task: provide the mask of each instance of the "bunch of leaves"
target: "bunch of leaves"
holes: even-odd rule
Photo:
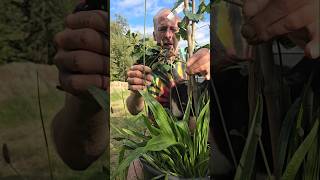
[[[191,11],[184,11],[184,17],[178,24],[179,30],[180,31],[175,34],[179,41],[180,39],[187,40],[187,21],[192,21],[198,23],[198,22],[203,20],[204,18],[204,14],[206,13],[210,13],[210,2],[206,4],[204,1],[201,1],[198,7],[198,9],[196,13],[192,13]],[[172,10],[176,8],[182,3],[185,1],[183,0],[178,0],[175,4]],[[190,6],[192,6],[191,3]]]
[[[297,98],[295,102],[290,107],[283,121],[280,133],[278,145],[277,167],[276,168],[279,172],[282,180],[291,180],[299,177],[299,179],[319,179],[320,175],[320,171],[319,128],[320,110],[319,97],[311,100],[311,103],[308,103],[308,95],[311,91],[310,85],[312,80],[312,75],[311,75],[308,82],[305,87],[301,97]],[[235,179],[251,179],[254,175],[255,160],[258,144],[260,147],[270,179],[273,178],[267,161],[261,141],[261,125],[263,110],[263,106],[262,98],[260,95],[257,100],[257,104],[255,114],[247,137],[245,146],[241,156],[241,158],[236,171]],[[309,132],[305,136],[305,132]]]
[[[320,170],[319,131],[320,108],[319,99],[316,94],[313,93],[310,86],[313,78],[314,72],[312,72],[300,98],[298,98],[289,111],[283,123],[279,140],[278,166],[277,167],[282,175],[280,179],[285,180],[293,179],[299,177],[302,179],[320,179]]]
[[[161,104],[146,91],[139,91],[144,98],[147,105],[150,109],[156,122],[152,124],[146,115],[141,113],[137,118],[144,122],[147,128],[147,133],[138,132],[127,129],[115,129],[124,136],[116,139],[124,142],[119,158],[120,163],[114,176],[125,171],[132,161],[140,157],[141,158],[154,168],[163,174],[185,177],[206,177],[208,172],[209,148],[208,144],[209,118],[209,100],[207,100],[203,97],[200,102],[201,110],[198,117],[196,119],[196,128],[192,131],[188,125],[192,108],[192,103],[191,98],[189,98],[186,110],[182,120],[177,120],[168,109],[163,108]],[[132,152],[124,159],[124,153],[129,150]]]
[[[168,84],[170,80],[168,76],[168,74],[173,74],[174,69],[177,62],[185,63],[185,61],[180,58],[181,56],[171,54],[173,53],[166,49],[156,46],[147,47],[146,50],[145,58],[145,62],[144,63],[143,56],[144,56],[143,52],[143,46],[142,42],[136,45],[133,54],[134,56],[138,57],[137,64],[143,64],[151,68],[154,74],[156,74],[161,80],[167,84]]]

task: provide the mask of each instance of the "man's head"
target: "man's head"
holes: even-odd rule
[[[154,25],[154,38],[157,42],[157,44],[167,49],[171,49],[175,52],[176,52],[178,44],[175,34],[179,29],[178,27],[179,17],[175,16],[171,19],[168,19],[167,16],[171,13],[171,9],[162,9],[155,15],[153,19]]]

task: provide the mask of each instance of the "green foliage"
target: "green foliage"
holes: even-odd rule
[[[179,31],[180,32],[176,33],[176,37],[177,37],[179,41],[180,39],[187,40],[187,22],[188,20],[191,21],[198,23],[198,22],[203,20],[204,18],[204,14],[206,13],[210,13],[210,2],[207,4],[203,1],[202,0],[198,6],[197,11],[196,13],[192,13],[191,11],[183,11],[185,16],[184,17],[181,21],[181,22],[178,23]],[[183,0],[178,0],[175,4],[174,9],[181,3],[183,3]],[[190,5],[191,7],[191,4]]]
[[[109,112],[109,106],[110,102],[109,99],[110,99],[106,91],[103,90],[99,88],[95,87],[90,87],[88,90],[90,93],[95,99],[105,112]]]
[[[119,130],[125,137],[118,139],[122,141],[133,143],[131,147],[126,149],[134,149],[120,164],[114,176],[124,171],[128,167],[131,162],[139,157],[141,157],[152,166],[164,174],[167,174],[184,177],[203,177],[207,175],[208,171],[209,152],[208,147],[209,113],[209,100],[201,104],[201,111],[196,121],[196,128],[193,132],[189,129],[188,124],[191,106],[191,98],[189,99],[185,115],[184,115],[183,120],[179,121],[168,111],[167,111],[161,106],[159,102],[146,92],[141,92],[141,94],[144,98],[154,117],[156,124],[153,125],[144,114],[139,114],[139,119],[144,122],[148,130],[148,132],[144,134],[137,132],[123,130]],[[141,141],[131,141],[132,138],[137,138]],[[121,159],[123,159],[123,152],[121,152]]]
[[[39,0],[2,0],[0,6],[0,64],[19,61],[29,61],[39,63],[51,63],[55,52],[53,42],[53,35],[63,28],[63,22],[66,15],[72,12],[76,2],[71,0],[64,1],[60,0],[49,0],[45,1]]]
[[[237,168],[236,174],[234,179],[237,180],[244,180],[251,179],[252,173],[254,168],[258,142],[261,136],[261,130],[263,110],[263,102],[262,95],[259,95],[257,99],[257,104],[252,122],[250,126],[250,128],[244,149],[242,153],[240,161]]]
[[[314,124],[313,127],[308,135],[305,139],[301,144],[295,153],[287,166],[287,167],[282,177],[281,176],[281,180],[291,180],[295,178],[302,163],[305,158],[306,155],[309,151],[313,143],[315,143],[315,141],[314,141],[319,133],[318,134],[319,123],[319,119],[317,119]]]
[[[279,147],[278,145],[279,148],[278,153],[279,151],[278,158],[278,166],[279,172],[283,172],[282,171],[284,165],[287,149],[288,144],[289,142],[289,138],[295,123],[296,117],[298,113],[301,106],[301,98],[298,98],[291,106],[287,113],[285,118],[282,124],[282,126],[279,137],[279,143],[278,141]]]
[[[129,67],[132,66],[135,61],[143,55],[143,41],[140,34],[137,34],[130,31],[128,23],[126,19],[120,15],[116,14],[115,16],[115,20],[111,21],[110,27],[111,39],[111,49],[110,53],[111,65],[110,71],[111,75],[111,80],[126,81],[126,74]],[[154,41],[150,38],[146,38],[146,48],[148,48],[155,45]]]

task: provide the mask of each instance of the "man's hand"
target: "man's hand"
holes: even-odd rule
[[[151,73],[152,71],[150,67],[141,65],[134,65],[128,70],[127,74],[128,78],[127,79],[128,85],[128,89],[134,92],[139,91],[137,90],[142,90],[147,86],[145,85],[150,85],[152,80],[152,76]]]
[[[203,48],[199,50],[188,60],[187,66],[187,70],[185,71],[189,74],[200,74],[204,76],[206,80],[210,80],[210,54],[209,49]]]
[[[73,94],[81,94],[87,91],[88,87],[95,86],[105,89],[108,87],[109,79],[109,69],[108,64],[109,57],[106,57],[109,53],[108,43],[108,39],[105,34],[107,33],[107,24],[108,20],[107,13],[103,11],[96,10],[92,11],[84,11],[69,15],[65,21],[66,29],[56,35],[54,40],[58,50],[54,58],[54,62],[59,70],[59,78],[62,89]]]
[[[320,49],[319,44],[320,40],[319,31],[319,27],[320,23],[319,18],[319,0],[245,0],[243,11],[247,19],[247,21],[242,29],[242,34],[249,42],[253,44],[269,40],[274,37],[281,35],[288,34],[290,38],[300,46],[305,47],[305,55],[314,58],[318,58]]]

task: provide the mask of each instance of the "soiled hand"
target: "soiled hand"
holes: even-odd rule
[[[210,80],[210,54],[209,49],[203,48],[199,50],[188,60],[187,66],[187,70],[186,70],[188,74],[200,74],[204,76],[206,80]]]
[[[59,70],[59,78],[62,89],[73,94],[80,94],[85,93],[90,86],[96,86],[105,89],[108,87],[109,79],[109,46],[107,34],[108,30],[107,28],[108,18],[106,12],[97,10],[92,11],[83,11],[71,14],[65,20],[66,29],[55,36],[54,40],[58,50],[54,58],[54,62]]]
[[[245,38],[247,38],[248,42],[253,44],[270,40],[274,37],[281,35],[286,35],[296,43],[305,49],[305,55],[306,55],[312,58],[318,58],[320,49],[319,44],[320,40],[319,31],[320,19],[319,10],[319,0],[245,0],[243,11],[247,19],[247,21],[242,29],[242,33]]]
[[[153,78],[151,74],[152,71],[150,67],[141,65],[133,65],[127,72],[127,76],[128,76],[127,80],[128,84],[128,89],[134,92],[136,92],[139,90],[143,90],[146,86],[151,84],[152,78]]]

